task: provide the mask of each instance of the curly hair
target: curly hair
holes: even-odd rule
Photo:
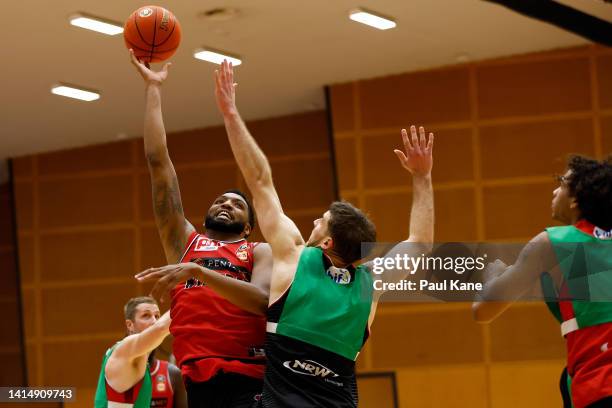
[[[571,171],[568,183],[570,195],[576,200],[582,218],[599,227],[607,230],[612,229],[612,155],[604,160],[600,161],[577,155],[574,155],[569,158],[568,167]]]

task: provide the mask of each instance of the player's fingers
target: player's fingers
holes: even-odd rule
[[[419,153],[420,153],[421,149],[420,150],[419,138],[418,138],[416,126],[412,125],[410,128],[411,138],[412,145],[414,150]]]
[[[423,151],[426,147],[426,141],[425,130],[423,126],[420,126],[419,129],[420,142],[420,146],[419,146]]]
[[[434,134],[430,132],[429,134],[429,138],[427,146],[428,151],[431,151],[433,147],[434,143]]]
[[[411,151],[413,148],[412,143],[411,145],[410,139],[406,130],[407,129],[401,129],[401,134],[403,143],[406,150]]]
[[[400,162],[403,166],[404,164],[407,160],[407,158],[405,154],[401,150],[395,149],[394,152],[400,161]]]

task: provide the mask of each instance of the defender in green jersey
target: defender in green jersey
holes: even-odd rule
[[[355,360],[368,336],[380,292],[374,293],[370,265],[358,265],[363,256],[360,245],[376,240],[375,226],[361,211],[347,202],[333,202],[323,216],[314,222],[314,229],[306,243],[294,222],[285,215],[273,183],[269,162],[245,126],[235,105],[235,89],[232,66],[225,61],[216,75],[216,98],[236,161],[251,192],[261,230],[272,249],[273,265],[267,323],[266,356],[268,360],[260,406],[269,407],[354,407],[358,404],[355,376]],[[416,129],[413,125],[410,136],[402,129],[404,150],[394,150],[402,166],[413,175],[413,195],[409,242],[397,245],[389,255],[404,254],[417,257],[429,251],[433,241],[433,192],[431,181],[433,133],[427,139],[424,128]]]
[[[131,407],[138,408],[148,408],[152,406],[153,384],[149,367],[149,363],[154,360],[152,354],[169,333],[170,318],[169,311],[160,317],[159,307],[154,299],[150,297],[137,297],[129,300],[125,306],[124,311],[128,336],[123,339],[107,350],[104,357],[98,380],[94,403],[95,408]],[[165,401],[165,405],[180,408],[186,408],[186,395],[180,372],[176,366],[168,364],[168,372],[173,391],[173,397],[171,401]],[[156,404],[161,401],[156,400]]]
[[[491,264],[487,270],[488,278],[480,301],[475,303],[473,309],[477,321],[488,322],[496,318],[514,301],[534,286],[538,286],[551,311],[561,325],[561,333],[566,340],[568,360],[567,365],[568,380],[573,406],[577,408],[587,407],[591,408],[612,406],[612,157],[602,162],[579,156],[574,156],[569,160],[567,172],[559,178],[560,185],[553,193],[552,209],[554,218],[566,225],[557,227],[551,227],[534,237],[522,251],[514,265],[507,266],[500,261]]]

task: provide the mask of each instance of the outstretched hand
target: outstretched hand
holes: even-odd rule
[[[433,158],[432,154],[434,139],[434,134],[430,132],[427,140],[425,130],[422,126],[419,129],[419,135],[417,135],[417,131],[415,126],[411,126],[410,131],[411,135],[409,136],[405,128],[401,131],[405,152],[401,150],[395,149],[394,152],[397,156],[402,166],[414,176],[425,176],[430,175],[433,165]]]
[[[238,84],[234,83],[233,69],[233,65],[225,59],[218,70],[215,70],[215,95],[217,104],[220,111],[223,115],[235,114],[237,110],[235,102],[235,88]]]
[[[157,281],[151,291],[151,296],[162,303],[168,299],[170,291],[178,284],[196,276],[200,266],[194,263],[179,263],[156,268],[150,268],[134,276],[140,282],[144,282]]]
[[[138,60],[135,55],[133,49],[129,49],[131,63],[135,66],[140,74],[147,83],[152,83],[156,84],[161,85],[168,75],[168,69],[171,64],[170,62],[166,63],[162,68],[162,70],[157,72],[150,69],[149,63],[144,63]]]

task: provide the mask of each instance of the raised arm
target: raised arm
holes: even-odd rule
[[[253,196],[253,202],[263,236],[270,245],[275,258],[282,258],[295,250],[299,245],[304,245],[304,241],[297,227],[283,212],[281,204],[273,183],[270,165],[266,157],[248,130],[238,111],[235,102],[235,88],[232,65],[224,61],[219,70],[215,72],[216,85],[215,94],[218,107],[223,116],[228,137],[234,156],[249,189]]]
[[[554,272],[557,262],[547,232],[542,232],[533,238],[521,251],[514,265],[507,266],[499,260],[491,263],[487,266],[483,279],[484,287],[472,306],[473,316],[476,321],[482,323],[489,323],[498,317],[513,303],[539,283],[540,275],[545,272]]]
[[[178,179],[167,149],[166,136],[163,120],[161,104],[161,89],[163,81],[167,78],[169,63],[165,64],[161,72],[155,72],[151,70],[144,64],[137,60],[132,50],[130,50],[131,61],[145,81],[145,104],[144,141],[145,153],[151,178],[154,214],[166,258],[169,263],[177,262],[185,248],[189,236],[195,229],[185,218],[182,205]]]
[[[427,139],[424,127],[419,127],[419,135],[415,126],[410,127],[410,137],[406,130],[402,129],[401,133],[404,146],[404,150],[393,150],[398,157],[403,168],[410,172],[412,176],[412,189],[413,197],[410,218],[409,235],[407,239],[393,247],[384,257],[393,258],[397,255],[407,255],[411,257],[418,257],[429,252],[433,246],[434,232],[434,206],[431,173],[433,165],[433,148],[434,136],[432,132]],[[409,271],[403,270],[390,270],[382,277],[385,282],[398,281],[406,277]]]
[[[169,333],[169,328],[171,320],[169,312],[165,312],[156,323],[139,333],[130,335],[125,338],[116,346],[108,360],[105,370],[105,376],[114,389],[119,392],[123,392],[133,386],[144,374],[146,367],[146,363],[149,353],[159,346]]]

